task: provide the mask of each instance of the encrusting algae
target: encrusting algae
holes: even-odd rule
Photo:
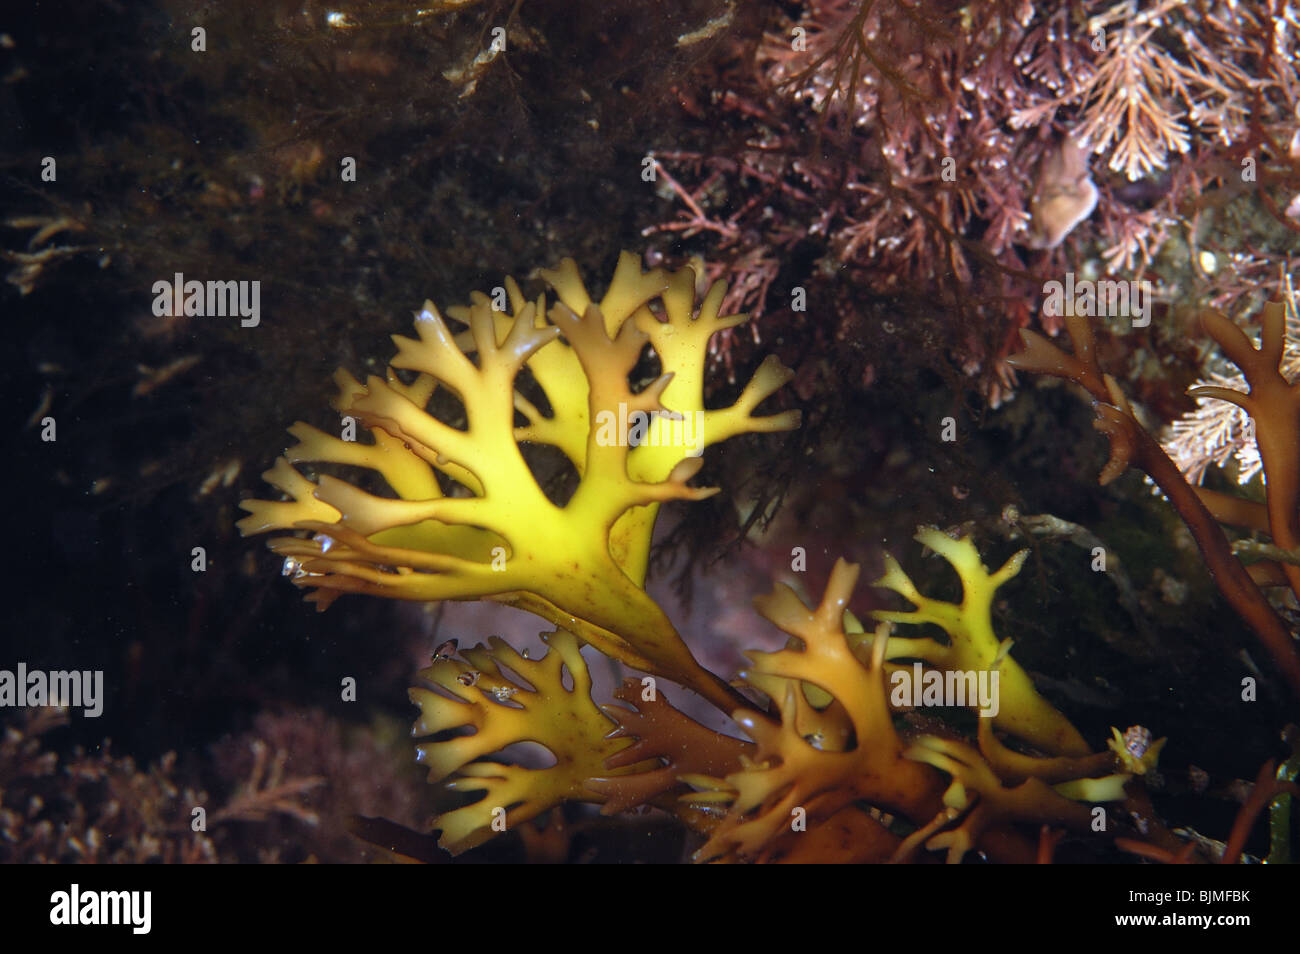
[[[1107,841],[1133,833],[1107,803],[1146,801],[1135,776],[1152,770],[1162,742],[1144,748],[1145,757],[1107,747],[1096,753],[1066,717],[1043,698],[992,627],[994,592],[1021,569],[1023,552],[990,574],[971,539],[922,528],[916,539],[951,563],[964,587],[960,604],[924,596],[891,556],[877,585],[908,600],[912,610],[878,612],[872,634],[848,610],[859,567],[840,560],[815,608],[784,584],[756,602],[757,611],[791,637],[780,652],[754,652],[733,684],[706,670],[644,586],[655,519],[663,501],[703,499],[716,491],[692,486],[704,448],[745,432],[779,432],[799,426],[799,412],[755,413],[792,375],[768,356],[730,408],[704,408],[708,340],[746,317],[718,315],[726,288],[714,283],[697,303],[694,271],[643,270],[624,252],[603,298],[594,302],[571,259],[542,274],[556,297],[527,301],[511,278],[495,301],[482,293],[445,315],[467,328],[456,334],[431,302],[416,317],[417,338],[393,337],[398,349],[384,377],[371,375],[364,384],[340,370],[334,408],[369,431],[372,443],[339,439],[300,421],[289,430],[298,440],[265,476],[288,500],[245,502],[241,532],[293,531],[269,541],[297,585],[323,610],[344,592],[413,600],[493,600],[530,611],[555,626],[543,659],[529,659],[497,636],[473,649],[439,651],[410,696],[421,712],[413,731],[431,780],[479,798],[437,817],[441,846],[458,855],[569,801],[595,803],[608,815],[649,805],[673,814],[702,837],[699,861],[903,861],[940,851],[953,863],[975,850],[994,860],[1031,861],[1053,843],[1048,826]],[[890,690],[912,669],[994,682],[1000,692],[996,712],[982,712],[974,691],[961,703],[977,715],[975,739],[908,730],[897,714],[916,701]],[[731,717],[749,741],[710,730],[672,706],[656,683],[662,677],[698,693]],[[623,707],[595,703],[583,644],[650,676],[627,680],[615,694]],[[523,449],[533,443],[561,451],[578,477],[563,503],[549,496]],[[326,474],[313,479],[297,469],[301,463],[363,466],[387,482],[388,496]],[[519,741],[542,744],[555,760],[544,768],[486,760]],[[939,625],[948,641],[892,634],[895,623]],[[1178,840],[1152,818],[1144,835],[1154,851],[1172,851]],[[660,372],[641,388],[630,383],[649,346]],[[464,418],[435,399],[441,389],[455,398]]]

